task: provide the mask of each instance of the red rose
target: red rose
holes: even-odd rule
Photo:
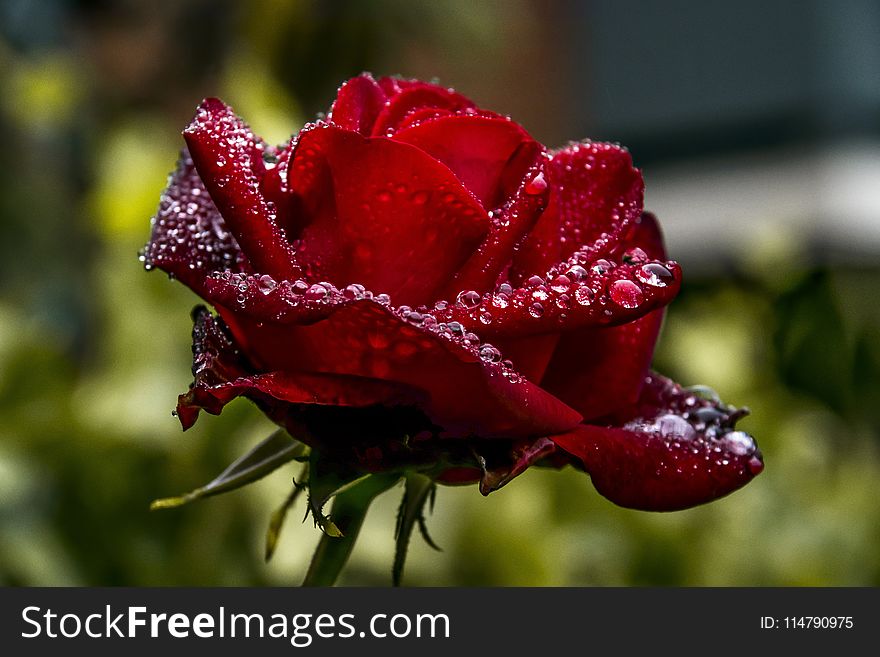
[[[161,201],[144,259],[185,283],[216,309],[219,319],[203,308],[195,311],[193,384],[177,405],[183,428],[193,425],[201,408],[216,415],[233,397],[247,396],[294,436],[337,461],[367,472],[416,468],[447,484],[478,481],[484,494],[500,487],[535,462],[583,466],[602,495],[623,506],[668,511],[710,501],[742,486],[764,467],[753,439],[733,426],[744,413],[682,387],[648,370],[664,307],[680,290],[681,268],[666,257],[656,218],[642,211],[643,181],[626,150],[614,144],[583,142],[550,152],[510,119],[484,110],[454,91],[422,82],[362,75],[343,84],[326,120],[306,125],[287,146],[266,145],[220,100],[207,99],[184,132],[187,147]]]

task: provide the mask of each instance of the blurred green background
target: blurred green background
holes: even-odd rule
[[[270,142],[279,143],[329,104],[340,81],[363,70],[439,80],[514,118],[550,146],[589,136],[623,141],[645,171],[649,208],[658,212],[687,277],[681,296],[672,304],[656,358],[657,368],[685,384],[710,384],[726,401],[753,409],[741,426],[757,437],[767,470],[746,488],[713,504],[672,515],[620,510],[596,494],[584,474],[533,469],[488,499],[472,488],[441,488],[429,527],[444,551],[438,554],[414,537],[404,583],[411,585],[880,585],[880,438],[880,271],[877,139],[880,115],[878,17],[870,2],[813,3],[736,3],[648,3],[354,1],[130,2],[4,0],[0,17],[0,164],[0,538],[0,583],[8,585],[282,585],[299,583],[319,534],[293,510],[272,563],[262,563],[263,540],[270,513],[285,498],[294,469],[282,469],[252,487],[175,510],[149,513],[149,501],[202,485],[273,429],[256,409],[242,400],[184,434],[170,412],[189,382],[191,292],[157,273],[145,274],[136,259],[194,106],[206,95],[222,96]],[[342,583],[388,585],[398,491],[384,495],[373,509]]]

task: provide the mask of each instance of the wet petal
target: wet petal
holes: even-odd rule
[[[521,287],[514,289],[508,284],[502,284],[492,293],[481,295],[473,291],[462,291],[454,303],[435,313],[438,320],[443,322],[456,321],[490,339],[497,337],[509,338],[568,331],[583,327],[612,326],[630,322],[664,306],[676,296],[681,282],[681,269],[674,261],[647,261],[615,263],[604,259],[583,266],[575,256],[563,266],[550,271],[545,277],[533,276]]]
[[[492,289],[505,267],[509,265],[516,247],[534,226],[546,206],[548,195],[547,190],[536,189],[533,181],[542,179],[543,171],[543,162],[539,152],[527,148],[522,149],[531,160],[531,168],[521,175],[519,185],[514,194],[501,210],[492,213],[492,224],[489,233],[483,242],[457,273],[444,292],[447,297],[456,295],[460,290],[474,290],[481,294]]]
[[[227,270],[240,271],[245,267],[246,261],[233,235],[229,232],[223,219],[210,197],[196,170],[188,151],[183,150],[176,171],[170,176],[168,185],[162,196],[157,214],[152,220],[152,232],[150,241],[144,251],[144,264],[149,269],[156,267],[179,279],[199,294],[204,292],[205,279],[211,272]]]
[[[635,321],[614,327],[586,328],[563,334],[541,382],[542,386],[576,409],[587,418],[603,416],[621,407],[635,403],[639,396],[642,384],[649,370],[655,345],[663,320],[663,309],[654,311]],[[646,214],[634,224],[633,234],[624,244],[642,252],[629,251],[630,255],[663,259],[666,255],[659,227],[653,215]],[[661,282],[658,276],[666,273],[655,265],[644,263],[635,272],[640,282],[649,285]]]
[[[422,122],[397,131],[394,135],[394,140],[414,145],[448,166],[456,175],[465,187],[475,195],[487,210],[503,202],[501,181],[505,168],[514,154],[524,143],[533,141],[530,135],[516,123],[503,118],[464,114],[456,114]]]
[[[289,404],[343,407],[363,407],[380,404],[384,406],[417,405],[423,401],[423,393],[402,385],[386,381],[339,375],[301,372],[255,372],[236,346],[225,325],[202,306],[194,311],[193,346],[193,369],[194,381],[188,393],[180,396],[177,413],[185,429],[193,425],[201,409],[217,416],[227,403],[240,396],[247,396],[271,404],[281,402]]]
[[[387,84],[388,78],[379,80],[380,87],[386,81],[383,87],[389,98],[380,112],[375,122],[372,132],[373,136],[382,136],[394,131],[403,120],[412,112],[427,108],[434,108],[454,111],[474,107],[474,103],[466,97],[451,90],[435,85],[425,83],[399,80],[394,80],[392,85]],[[389,87],[396,90],[389,91]]]
[[[746,484],[763,469],[763,460],[752,436],[735,429],[735,422],[747,412],[727,406],[716,399],[702,397],[657,374],[651,374],[646,380],[640,398],[636,404],[598,423],[578,426],[575,430],[551,438],[557,445],[580,460],[600,493],[617,504],[630,508],[659,511],[679,510],[707,502],[730,493]]]
[[[577,143],[553,153],[545,168],[547,180],[550,187],[550,204],[517,255],[511,274],[511,282],[515,284],[532,275],[546,270],[555,263],[567,258],[578,249],[588,247],[593,257],[605,257],[615,250],[632,223],[642,214],[644,184],[639,170],[634,168],[628,151],[618,145],[598,142]]]
[[[183,133],[195,166],[210,195],[245,254],[256,268],[280,279],[295,278],[299,271],[295,264],[293,251],[276,221],[276,211],[268,202],[259,187],[264,168],[262,159],[263,147],[247,126],[227,106],[217,99],[207,99],[200,106],[194,119]]]
[[[246,351],[259,371],[303,372],[333,374],[382,380],[424,391],[428,397],[422,407],[433,423],[442,428],[444,437],[462,437],[474,435],[490,438],[519,438],[556,433],[576,425],[581,416],[504,364],[500,351],[457,326],[439,325],[433,318],[402,308],[394,309],[387,305],[387,296],[366,294],[361,286],[358,297],[347,298],[344,292],[332,289],[324,300],[303,303],[303,313],[314,312],[309,325],[282,324],[274,320],[279,300],[266,297],[265,314],[259,314],[259,290],[244,293],[255,298],[242,303],[250,309],[247,315],[236,305],[218,307],[241,348]]]
[[[329,280],[338,284],[356,281],[372,289],[379,289],[394,296],[396,301],[413,305],[435,300],[437,291],[451,278],[478,246],[490,228],[488,216],[479,203],[462,185],[449,169],[414,146],[382,138],[368,138],[322,124],[302,133],[290,167],[290,187],[301,199],[310,220],[300,236],[298,259],[309,264],[314,278]]]
[[[347,81],[339,89],[327,120],[342,128],[366,135],[370,134],[377,117],[384,106],[387,97],[381,88],[369,74],[365,73]]]

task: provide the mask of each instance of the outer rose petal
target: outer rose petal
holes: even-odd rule
[[[617,413],[604,425],[581,425],[572,431],[551,438],[557,445],[580,460],[600,493],[617,504],[630,508],[658,511],[673,511],[708,502],[742,487],[763,469],[762,457],[750,435],[734,429],[734,424],[746,412],[727,407],[717,401],[703,399],[663,377],[653,373],[646,379],[640,399],[635,405]]]
[[[328,120],[342,128],[365,135],[369,135],[376,120],[386,101],[386,96],[380,87],[370,75],[365,73],[349,80],[341,86],[328,116]]]
[[[151,239],[144,252],[145,266],[149,268],[157,267],[177,278],[199,294],[204,294],[206,277],[212,272],[222,270],[240,271],[245,268],[246,259],[210,197],[195,168],[188,151],[184,150],[181,154],[176,171],[170,176],[168,185],[162,196],[157,214],[153,219]]]
[[[416,405],[424,401],[422,393],[411,388],[385,381],[335,375],[294,372],[257,373],[236,347],[225,326],[204,307],[197,307],[194,312],[193,345],[193,369],[194,381],[189,391],[179,398],[177,413],[185,430],[195,423],[200,409],[216,415],[234,398],[246,396],[265,402],[270,401],[306,405],[324,405],[340,407],[364,407],[379,404],[390,406]]]
[[[576,143],[553,153],[545,169],[551,192],[549,206],[517,255],[511,274],[511,282],[515,284],[532,275],[545,271],[554,264],[569,257],[576,249],[589,246],[593,258],[602,257],[614,251],[623,235],[642,212],[644,184],[639,170],[634,168],[629,153],[619,145],[597,142]]]
[[[533,141],[529,134],[514,122],[501,118],[459,114],[429,120],[397,131],[393,140],[411,144],[418,147],[450,168],[467,188],[478,198],[486,209],[492,209],[504,201],[501,182],[504,171],[509,161],[524,143]]]
[[[423,409],[434,424],[442,428],[444,437],[526,438],[563,432],[582,420],[580,415],[500,362],[495,352],[484,353],[491,345],[472,344],[470,335],[442,327],[406,310],[395,310],[360,293],[360,298],[347,298],[337,291],[328,291],[325,298],[315,302],[292,294],[285,303],[276,296],[286,294],[281,286],[264,296],[255,286],[245,284],[240,307],[235,296],[216,296],[219,311],[229,325],[237,342],[259,371],[300,372],[334,374],[377,379],[418,389],[428,393]],[[279,324],[275,320],[281,303],[304,306],[300,318],[310,325]],[[249,308],[248,316],[239,311],[241,307]],[[230,282],[230,293],[240,288]]]
[[[644,379],[648,372],[663,319],[663,309],[658,309],[635,321],[614,327],[582,329],[563,334],[543,379],[541,385],[580,412],[587,418],[603,416],[621,407],[633,404],[637,401]],[[641,248],[647,256],[662,259],[666,256],[659,227],[653,215],[645,214],[634,226],[634,233],[624,246]],[[638,271],[647,279],[643,270],[643,264]]]
[[[479,202],[465,189],[449,169],[417,148],[385,138],[367,138],[326,124],[303,132],[290,165],[290,187],[303,201],[309,220],[300,237],[299,258],[311,266],[314,278],[329,280],[338,284],[354,282],[392,294],[396,302],[414,305],[434,300],[437,292],[465,262],[489,230],[489,219]]]
[[[194,163],[205,186],[243,250],[255,267],[280,279],[296,278],[299,273],[291,246],[276,221],[275,211],[260,190],[259,184],[263,173],[262,146],[250,130],[227,106],[217,99],[207,99],[201,104],[195,117],[184,133]]]

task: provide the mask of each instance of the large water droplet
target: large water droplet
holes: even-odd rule
[[[316,283],[309,287],[305,294],[306,301],[322,301],[328,297],[329,293],[328,289],[319,283]]]
[[[542,193],[547,189],[548,185],[544,177],[543,172],[540,172],[525,185],[525,192],[530,195],[537,195]]]
[[[485,343],[479,348],[479,356],[484,361],[496,363],[501,361],[501,352],[491,344]]]
[[[542,304],[538,302],[533,302],[529,307],[529,313],[532,317],[539,318],[544,315],[544,308]]]
[[[587,306],[591,304],[594,299],[595,295],[594,291],[587,286],[581,286],[575,292],[575,299],[580,305]]]
[[[608,289],[610,298],[619,306],[630,309],[638,307],[644,300],[644,293],[639,286],[630,280],[622,279],[613,282]]]
[[[258,281],[258,285],[259,289],[262,294],[267,295],[277,288],[277,283],[271,276],[267,275],[262,275]]]
[[[566,273],[569,278],[577,282],[585,280],[587,278],[588,274],[587,270],[583,267],[579,265],[573,265],[568,269]]]
[[[478,292],[471,290],[460,292],[456,300],[466,308],[470,309],[476,307],[481,303],[482,299],[481,295]]]
[[[723,446],[729,451],[738,456],[744,456],[754,453],[756,449],[756,445],[752,437],[747,433],[740,431],[733,431],[724,435],[721,439]]]
[[[693,439],[696,433],[693,427],[683,418],[677,415],[671,414],[666,414],[657,418],[654,423],[655,429],[662,436],[667,439],[672,440],[688,441]]]
[[[561,293],[566,292],[571,284],[571,280],[565,275],[559,275],[554,278],[551,283],[551,289],[556,292]]]
[[[629,264],[640,264],[646,262],[648,257],[644,250],[638,247],[634,247],[625,252],[622,258],[623,262]]]
[[[665,287],[675,279],[671,271],[664,266],[658,263],[649,263],[644,265],[637,270],[636,275],[642,283],[656,287]]]
[[[350,284],[344,288],[343,293],[344,298],[351,300],[359,300],[364,298],[364,294],[365,290],[364,286],[359,284]]]
[[[544,279],[537,275],[532,275],[527,281],[528,285],[533,286],[539,286],[544,284]]]

